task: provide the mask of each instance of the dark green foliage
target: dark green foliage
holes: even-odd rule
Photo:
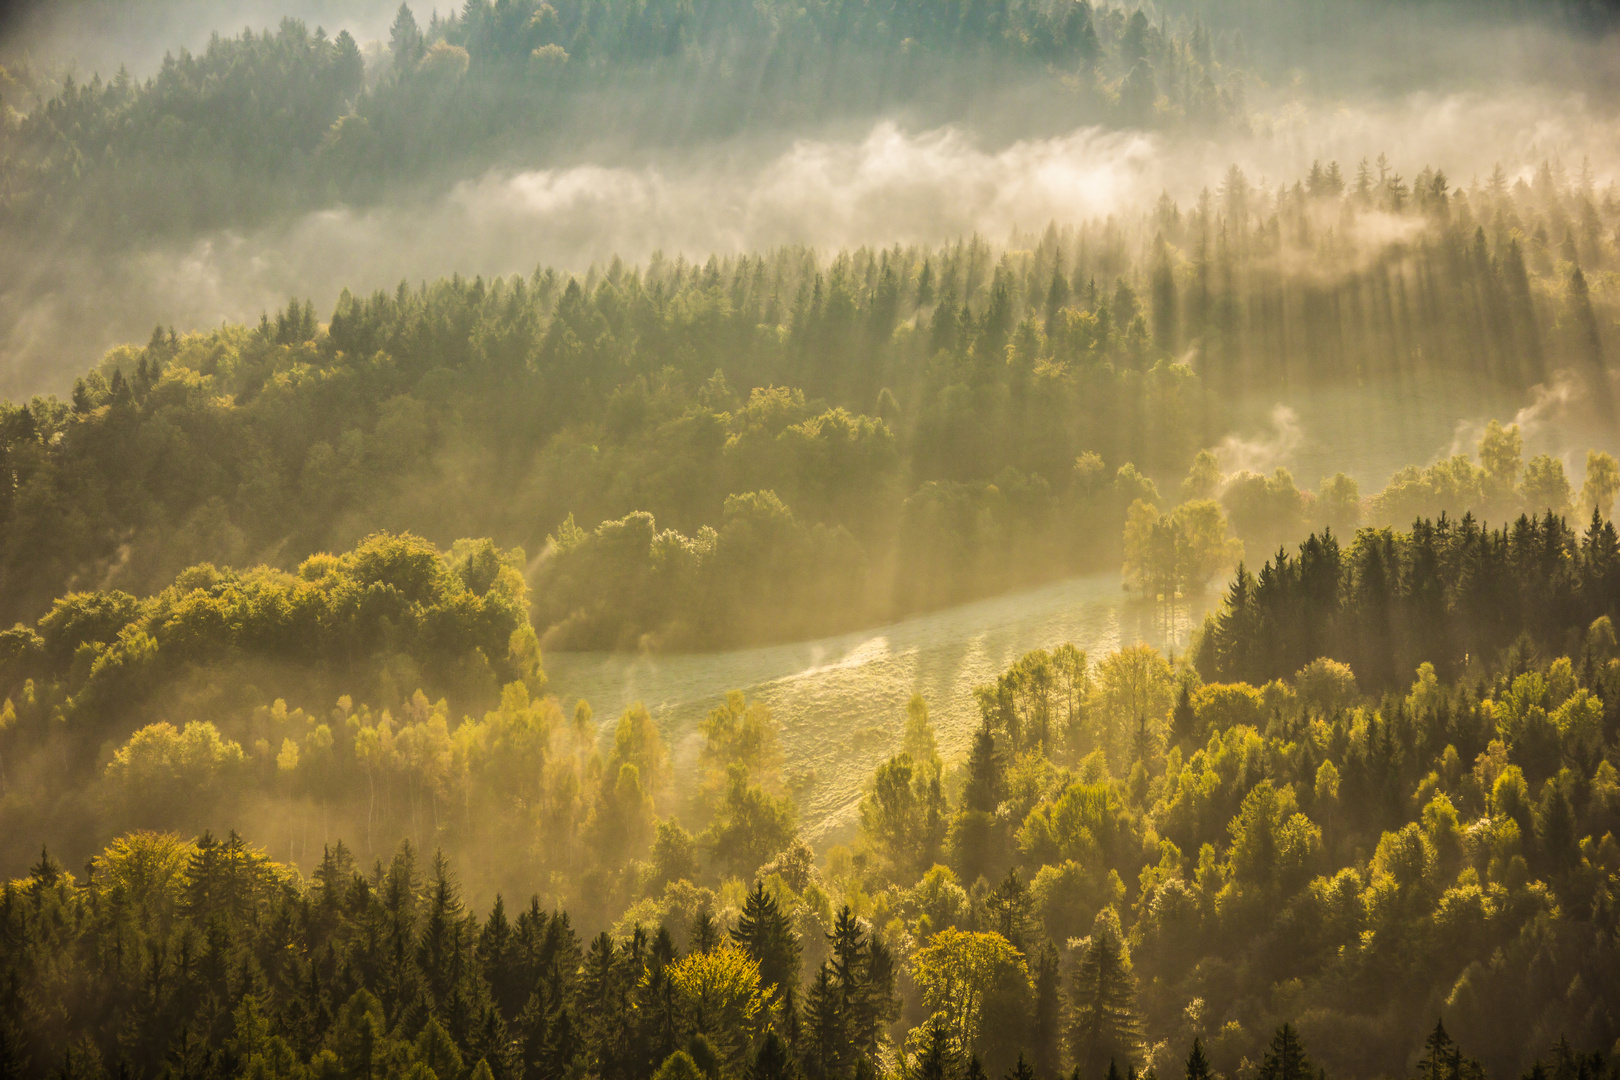
[[[1059,957],[1055,945],[1049,941],[1043,941],[1036,955],[1033,974],[1035,986],[1035,1009],[1030,1031],[1031,1056],[1028,1066],[1033,1072],[1035,1080],[1058,1080],[1061,1075],[1062,991]],[[1021,1055],[1020,1066],[1025,1063]]]
[[[735,927],[730,932],[731,939],[759,964],[761,983],[773,989],[773,995],[780,999],[799,984],[800,947],[797,934],[787,914],[783,912],[774,896],[766,893],[762,882],[756,882],[754,890],[747,897]]]
[[[907,1080],[955,1080],[958,1066],[952,1049],[949,1032],[943,1023],[935,1022],[926,1029],[924,1047],[909,1071]],[[977,1065],[977,1059],[973,1058],[969,1064]],[[979,1072],[982,1078],[983,1072],[980,1067]]]
[[[1620,617],[1620,546],[1613,523],[1597,516],[1580,536],[1550,512],[1495,529],[1483,527],[1471,516],[1416,521],[1409,533],[1364,528],[1344,552],[1330,533],[1310,537],[1293,557],[1280,550],[1255,579],[1240,570],[1201,642],[1196,664],[1206,679],[1260,683],[1294,674],[1319,656],[1345,660],[1362,683],[1375,691],[1395,687],[1426,660],[1446,679],[1459,674],[1472,657],[1490,662],[1521,642],[1533,649],[1556,650],[1600,617]]]
[[[962,9],[862,0],[799,18],[784,4],[710,0],[685,5],[473,0],[423,28],[404,6],[389,33],[389,54],[368,73],[355,40],[344,30],[334,39],[296,19],[236,37],[216,36],[200,55],[180,48],[151,79],[68,80],[19,123],[1,128],[0,225],[91,229],[111,223],[142,234],[250,224],[333,196],[362,201],[415,184],[472,175],[516,155],[544,159],[587,137],[604,97],[631,137],[644,141],[803,125],[822,115],[866,116],[900,107],[919,107],[944,119],[972,85],[987,93],[1010,77],[1037,87],[1064,122],[1208,122],[1235,113],[1243,97],[1230,54],[1194,53],[1187,29],[1136,36],[1124,52],[1116,19],[1095,19],[1086,3],[1063,9],[1028,3]],[[1138,105],[1117,108],[1101,83],[1071,77],[1100,65],[1102,75],[1152,63],[1161,73],[1170,106],[1162,118],[1143,114]],[[689,97],[690,120],[674,125],[659,104],[676,85]],[[806,99],[828,84],[840,89],[807,114]]]
[[[795,1080],[798,1074],[787,1044],[773,1029],[766,1032],[744,1074],[744,1080]]]
[[[1423,1053],[1417,1064],[1417,1077],[1421,1080],[1483,1080],[1484,1072],[1478,1061],[1464,1055],[1459,1047],[1446,1031],[1442,1020],[1437,1020],[1434,1029],[1424,1042]],[[1567,1044],[1560,1042],[1561,1047],[1567,1051]],[[1590,1075],[1598,1070],[1591,1070]]]
[[[1260,1080],[1314,1080],[1315,1072],[1306,1052],[1291,1024],[1285,1022],[1275,1033],[1259,1070]]]
[[[1187,1080],[1211,1080],[1211,1070],[1200,1038],[1195,1037],[1186,1062],[1185,1076]]]
[[[1073,1011],[1069,1035],[1071,1051],[1083,1075],[1097,1075],[1107,1068],[1112,1076],[1117,1076],[1117,1062],[1133,1064],[1139,1053],[1141,1038],[1139,1022],[1135,1012],[1133,982],[1114,929],[1099,920],[1074,974]]]
[[[837,1080],[847,1076],[854,1057],[849,1018],[841,1007],[840,990],[830,960],[820,967],[804,996],[803,1015],[800,1026],[800,1063],[805,1076],[811,1080]]]

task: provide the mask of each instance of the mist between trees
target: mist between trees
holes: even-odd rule
[[[204,228],[245,225],[342,199],[364,202],[477,173],[495,164],[566,154],[610,123],[618,139],[672,145],[767,128],[798,127],[904,107],[942,119],[982,110],[1010,92],[1028,99],[1037,129],[1101,122],[1204,127],[1239,120],[1245,95],[1240,40],[1185,16],[1151,22],[1143,11],[1081,3],[968,3],[958,8],[918,2],[818,4],[807,10],[776,3],[592,3],[474,2],[424,24],[402,4],[383,53],[366,56],[347,30],[333,37],[288,18],[276,30],[213,38],[203,53],[170,55],[144,83],[124,72],[59,85],[26,59],[0,75],[4,156],[0,225],[24,238],[67,231],[99,245]]]
[[[0,614],[33,620],[63,591],[93,585],[150,593],[192,563],[295,565],[315,551],[347,547],[383,525],[438,540],[481,535],[530,553],[538,629],[547,648],[688,648],[817,634],[1124,561],[1154,595],[1199,590],[1246,546],[1251,563],[1310,528],[1407,523],[1418,514],[1588,512],[1612,494],[1612,457],[1591,454],[1578,501],[1560,461],[1541,454],[1524,466],[1521,434],[1511,428],[1487,432],[1477,467],[1460,458],[1403,472],[1370,500],[1349,476],[1326,477],[1313,495],[1284,473],[1261,477],[1196,454],[1230,432],[1228,401],[1279,379],[1304,389],[1368,379],[1398,386],[1419,378],[1518,393],[1556,378],[1600,429],[1614,414],[1604,341],[1615,336],[1616,195],[1551,168],[1512,188],[1496,177],[1464,193],[1425,169],[1414,191],[1383,162],[1347,181],[1330,165],[1273,192],[1253,189],[1240,172],[1186,213],[1166,199],[1149,218],[1055,228],[1002,252],[977,239],[935,248],[861,249],[826,259],[799,247],[696,264],[657,258],[637,269],[615,262],[590,274],[447,280],[358,299],[345,293],[325,325],[303,301],[261,321],[116,349],[61,402],[48,398],[3,408],[0,455]],[[1199,553],[1149,571],[1144,544],[1165,544],[1176,528],[1198,535]]]
[[[281,310],[117,347],[59,397],[1,405],[0,809],[0,1076],[76,1080],[1170,1080],[1620,1080],[1620,471],[1612,352],[1620,338],[1620,191],[1610,176],[1605,4],[1430,3],[1405,23],[1378,4],[1246,0],[1215,11],[1028,0],[467,0],[446,17],[398,9],[385,43],[287,21],[172,55],[150,76],[65,77],[11,47],[0,88],[0,324],[62,372],[65,313],[133,305],[130,266],[202,283],[224,265],[162,254],[234,244],[243,262],[331,249],[452,202],[420,246],[486,214],[481,233],[432,264],[526,272],[344,290],[323,322],[311,273]],[[971,692],[977,727],[957,738],[920,695],[878,728],[823,714],[803,719],[874,753],[855,819],[815,850],[803,811],[816,778],[789,760],[766,702],[715,684],[708,716],[677,743],[643,703],[608,718],[554,693],[546,651],[678,652],[804,640],[1080,574],[1119,574],[1123,603],[1160,615],[1225,595],[1178,656],[1127,640],[1091,655],[1054,639]],[[1454,446],[1393,473],[1297,477],[1244,440],[1256,404],[1442,387]],[[1417,137],[1397,118],[1426,109],[1352,94],[1398,158],[1418,144],[1464,161],[1394,160],[1305,121],[1289,136],[1284,107],[1340,108],[1266,83],[1323,54],[1370,81],[1438,87],[1401,69],[1481,70],[1481,57],[1571,69],[1560,79],[1481,78],[1482,151]],[[526,241],[566,215],[547,170],[616,169],[680,177],[671,212],[710,257],[656,254],[657,212],[592,240],[629,253],[575,273]],[[847,170],[929,171],[861,193],[816,172],[857,129],[875,131]],[[380,245],[360,265],[417,278],[406,247]],[[843,225],[798,228],[787,203],[845,208]],[[1575,89],[1570,141],[1540,104]],[[1200,159],[1221,164],[1201,179],[1154,175]],[[1248,105],[1261,92],[1280,104],[1275,132]],[[1392,60],[1356,61],[1405,26]],[[718,227],[737,206],[772,220]],[[771,175],[769,200],[734,194]]]
[[[1545,1057],[1537,1075],[1605,1077],[1616,1034],[1620,653],[1614,631],[1620,543],[1601,518],[1579,543],[1552,517],[1501,533],[1421,521],[1411,534],[1361,533],[1336,584],[1331,537],[1314,537],[1294,561],[1233,580],[1231,599],[1179,663],[1141,645],[1092,659],[1070,646],[1030,654],[976,694],[982,722],[966,752],[941,752],[921,697],[908,706],[889,759],[872,774],[854,842],[814,853],[800,838],[770,710],[733,692],[702,723],[698,777],[676,787],[658,726],[642,707],[626,710],[603,741],[584,702],[570,716],[545,690],[514,559],[481,543],[442,553],[412,538],[374,537],[346,556],[313,558],[295,575],[196,570],[148,602],[81,596],[62,602],[36,637],[9,631],[3,733],[7,861],[21,868],[28,839],[89,859],[77,876],[48,851],[0,892],[0,1058],[14,1075],[131,1075],[713,1077],[1187,1075],[1508,1076]],[[1357,633],[1379,614],[1433,630],[1417,669],[1388,667]],[[311,698],[345,682],[392,706],[251,704],[261,687],[302,685]],[[1569,598],[1545,607],[1512,602],[1550,592]],[[1367,657],[1365,677],[1331,655]]]

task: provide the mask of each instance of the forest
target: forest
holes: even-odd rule
[[[327,198],[381,199],[393,188],[445,182],[446,159],[461,169],[510,161],[516,153],[561,156],[608,110],[621,111],[618,131],[649,139],[701,140],[766,124],[817,122],[887,106],[961,108],[994,83],[1033,81],[1045,104],[1070,122],[1197,124],[1222,121],[1241,110],[1244,86],[1238,44],[1197,24],[1172,26],[1121,6],[989,0],[948,7],[914,0],[843,0],[809,5],[737,2],[477,0],[424,20],[401,4],[383,55],[369,66],[354,38],[287,19],[277,28],[212,38],[204,52],[169,54],[158,72],[141,81],[122,69],[108,78],[53,86],[32,66],[0,79],[0,94],[45,98],[25,114],[10,110],[0,126],[0,229],[62,228],[123,238],[259,220]],[[647,92],[671,84],[680,89],[678,110]]]
[[[1461,380],[1517,393],[1559,378],[1573,380],[1600,427],[1613,424],[1606,341],[1620,340],[1620,203],[1614,189],[1546,167],[1510,186],[1499,176],[1455,192],[1438,169],[1421,169],[1411,185],[1381,159],[1347,176],[1335,162],[1268,192],[1229,169],[1218,191],[1185,210],[1164,199],[1140,220],[1048,229],[1009,251],[975,238],[935,248],[862,249],[823,257],[806,248],[597,268],[580,278],[545,267],[526,277],[450,279],[339,299],[327,322],[301,300],[258,322],[184,334],[158,328],[146,345],[116,348],[67,395],[2,406],[0,439],[0,618],[37,620],[60,594],[92,583],[148,594],[196,563],[296,566],[313,553],[350,547],[377,528],[414,532],[443,545],[474,535],[542,557],[533,577],[538,632],[547,648],[698,648],[843,630],[1118,562],[1130,508],[1222,496],[1202,530],[1242,541],[1252,564],[1313,528],[1409,524],[1416,516],[1575,512],[1572,488],[1589,491],[1577,517],[1612,501],[1612,455],[1598,449],[1578,479],[1545,453],[1526,462],[1515,424],[1481,437],[1478,466],[1460,456],[1403,471],[1367,497],[1342,473],[1304,489],[1291,475],[1222,469],[1207,449],[1232,432],[1230,405],[1246,387],[1274,382],[1324,390],[1370,381]],[[1286,269],[1305,258],[1324,270],[1321,282]],[[1187,589],[1202,589],[1222,567],[1218,556]],[[1395,221],[1404,240],[1360,236]]]
[[[113,4],[0,8],[0,926],[0,1080],[1620,1080],[1620,166],[1620,11],[1605,0],[1339,0],[464,0],[445,9],[361,0],[150,0],[158,52]]]
[[[153,1074],[759,1077],[906,1076],[1301,1075],[1610,1076],[1620,855],[1620,781],[1611,757],[1620,718],[1620,664],[1612,574],[1570,656],[1537,647],[1527,627],[1501,666],[1468,665],[1455,677],[1428,662],[1383,690],[1326,656],[1264,683],[1214,681],[1142,644],[1091,660],[1071,646],[1029,654],[977,694],[982,720],[966,759],[943,761],[924,700],[912,701],[895,754],[873,773],[854,842],[817,855],[798,837],[769,710],[734,693],[703,722],[702,783],[672,792],[666,746],[645,710],[624,713],[604,748],[587,722],[512,681],[493,710],[448,729],[444,707],[418,692],[396,719],[341,701],[328,717],[263,707],[234,739],[207,722],[147,725],[112,756],[103,780],[124,824],[150,823],[107,844],[75,875],[47,852],[0,891],[5,1066],[19,1075]],[[430,860],[402,833],[510,851],[501,876],[539,889],[479,905],[442,852]],[[310,867],[309,876],[239,835],[191,831],[223,801],[259,799],[285,799],[277,845]],[[344,800],[357,813],[355,843],[309,841]],[[1251,650],[1276,649],[1273,628],[1221,626],[1227,649],[1246,627]]]

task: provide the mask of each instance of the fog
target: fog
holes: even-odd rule
[[[530,272],[539,264],[577,273],[616,256],[637,264],[656,251],[694,259],[802,243],[821,250],[934,242],[976,233],[1003,245],[1019,230],[1146,212],[1163,191],[1186,207],[1236,163],[1261,187],[1292,184],[1316,161],[1338,160],[1346,172],[1382,153],[1406,176],[1433,165],[1462,187],[1501,166],[1513,180],[1554,159],[1573,176],[1586,169],[1600,191],[1620,173],[1620,129],[1614,94],[1620,49],[1592,27],[1458,19],[1444,10],[1398,17],[1375,4],[1333,16],[1331,28],[1284,5],[1248,3],[1207,12],[1214,25],[1241,28],[1262,78],[1250,84],[1243,130],[1155,132],[1097,127],[1051,130],[1063,110],[1045,110],[1035,95],[1000,85],[1001,115],[932,124],[918,108],[896,108],[891,115],[749,131],[685,146],[615,135],[611,108],[602,109],[599,137],[555,156],[574,160],[545,167],[508,166],[462,176],[445,187],[364,206],[337,204],[252,229],[227,229],[128,248],[35,250],[0,279],[0,394],[10,397],[61,391],[112,344],[145,339],[154,323],[185,330],[250,319],[292,295],[311,298],[324,315],[345,286],[359,293],[453,274],[490,276]],[[175,48],[201,49],[212,32],[276,24],[284,14],[382,45],[395,6],[366,0],[253,0],[228,6],[189,0],[156,4],[42,3],[13,7],[0,29],[0,56],[85,75],[127,64],[139,78]],[[1185,15],[1173,2],[1159,15]]]
[[[166,55],[184,49],[201,52],[213,34],[236,34],[247,28],[275,27],[283,18],[301,19],[334,35],[346,28],[362,43],[385,38],[398,5],[388,0],[238,0],[225,4],[207,0],[162,0],[150,3],[130,3],[111,0],[23,0],[0,9],[0,64],[27,60],[48,69],[73,73],[83,81],[96,73],[108,78],[122,65],[136,78],[145,78],[158,68]]]
[[[12,267],[17,276],[0,301],[0,394],[62,393],[72,377],[116,343],[145,339],[154,323],[188,330],[255,318],[293,296],[312,298],[323,315],[346,286],[357,293],[445,276],[526,274],[543,265],[579,273],[616,256],[637,264],[656,251],[693,260],[803,243],[821,250],[934,242],[975,234],[1005,245],[1017,231],[1146,212],[1162,191],[1186,207],[1236,163],[1260,187],[1293,184],[1316,161],[1340,161],[1346,171],[1382,153],[1409,176],[1428,164],[1445,170],[1460,187],[1502,165],[1511,178],[1527,177],[1545,160],[1558,160],[1573,174],[1588,167],[1599,190],[1620,174],[1620,121],[1582,95],[1528,88],[1512,94],[1420,91],[1386,102],[1291,98],[1254,114],[1252,133],[1219,139],[1092,127],[998,147],[977,131],[954,125],[915,131],[882,119],[855,137],[745,138],[690,154],[620,152],[598,163],[528,170],[492,170],[418,202],[362,208],[335,206],[252,232],[220,231],[186,241],[115,254],[62,251]]]
[[[397,0],[43,0],[0,6],[0,628],[0,1074],[63,1077],[407,1075],[424,1080],[905,1080],[1303,1076],[1617,1079],[1620,874],[1620,540],[1620,2],[1581,0],[446,0],[407,13]]]

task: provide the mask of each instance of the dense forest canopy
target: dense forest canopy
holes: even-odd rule
[[[687,793],[670,789],[667,748],[645,711],[626,712],[605,749],[588,723],[510,683],[491,712],[448,727],[446,707],[419,695],[395,717],[343,701],[325,718],[275,703],[234,734],[205,723],[146,726],[112,756],[98,782],[122,825],[180,826],[186,833],[133,831],[96,853],[78,877],[46,853],[2,891],[6,1067],[43,1075],[45,1061],[97,1076],[109,1060],[144,1074],[170,1069],[291,1076],[442,1070],[459,1075],[879,1075],[1099,1075],[1121,1069],[1237,1076],[1307,1052],[1334,1075],[1498,1075],[1528,1068],[1570,1077],[1608,1075],[1608,1058],[1571,1049],[1613,1042],[1620,785],[1613,762],[1620,671],[1609,614],[1575,636],[1578,657],[1523,650],[1506,666],[1444,680],[1425,662],[1406,686],[1368,696],[1347,664],[1323,658],[1265,685],[1210,682],[1143,645],[1092,661],[1070,646],[1031,654],[978,693],[983,722],[966,759],[943,762],[922,699],[912,702],[893,756],[873,774],[856,842],[818,857],[798,838],[768,710],[733,694],[703,723],[703,781]],[[273,801],[275,846],[311,867],[310,878],[234,834],[189,830]],[[472,889],[441,855],[425,867],[420,842],[504,851],[498,867],[475,857]],[[355,846],[323,839],[348,814]]]
[[[369,65],[347,30],[332,36],[290,18],[275,29],[215,37],[201,53],[172,55],[145,81],[120,72],[64,84],[36,108],[8,111],[0,130],[0,226],[10,231],[64,226],[125,240],[145,234],[244,223],[339,196],[373,200],[393,187],[454,179],[494,163],[560,155],[611,110],[619,136],[699,140],[767,124],[800,125],[902,105],[949,116],[997,82],[1039,82],[1044,113],[1079,122],[1208,124],[1241,111],[1243,75],[1231,65],[1233,45],[1198,23],[1153,24],[1141,10],[1067,2],[878,3],[865,0],[809,5],[706,0],[700,3],[503,0],[470,4],[424,20],[402,5],[382,56]],[[679,93],[648,93],[654,86],[679,87]]]
[[[109,49],[129,14],[94,1],[0,19],[0,628],[0,936],[0,1080],[1169,1080],[1620,1080],[1620,379],[1619,35],[1612,3],[986,0],[466,0],[443,11],[321,0],[151,12],[193,44],[102,71],[73,68],[60,42]],[[1039,604],[1078,585],[1094,618],[1058,624]],[[925,683],[920,651],[949,671]]]
[[[1200,526],[1218,543],[1231,526],[1253,564],[1310,528],[1409,523],[1415,516],[1571,512],[1603,503],[1612,459],[1598,448],[1578,478],[1545,454],[1524,465],[1516,426],[1486,436],[1478,466],[1461,457],[1399,473],[1381,493],[1331,475],[1312,493],[1287,474],[1259,475],[1197,455],[1229,432],[1228,403],[1257,383],[1321,387],[1434,379],[1493,385],[1511,393],[1560,379],[1602,431],[1615,417],[1607,354],[1620,333],[1615,288],[1620,205],[1613,188],[1547,167],[1511,186],[1499,175],[1455,192],[1439,169],[1422,169],[1411,185],[1383,159],[1346,171],[1331,161],[1290,184],[1260,189],[1234,168],[1192,208],[1164,200],[1141,220],[1049,229],[1008,251],[976,239],[935,248],[860,249],[827,257],[805,249],[600,268],[580,278],[543,268],[526,277],[448,280],[340,300],[326,323],[302,300],[257,325],[182,335],[159,329],[145,346],[116,349],[69,396],[3,407],[0,614],[32,621],[63,591],[96,583],[150,593],[192,563],[296,565],[311,553],[349,546],[377,527],[416,531],[443,544],[473,534],[547,557],[530,569],[541,635],[554,647],[695,647],[827,632],[1119,561],[1128,510],[1220,495],[1221,507]],[[1225,566],[1218,558],[1182,589],[1196,591]]]

